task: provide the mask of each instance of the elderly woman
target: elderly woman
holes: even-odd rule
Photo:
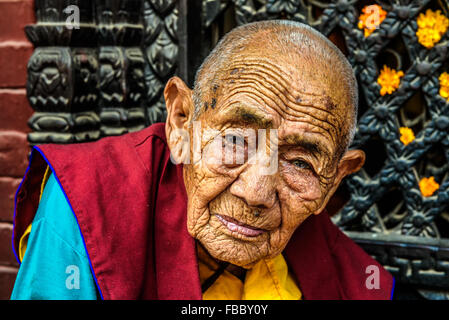
[[[390,299],[394,280],[383,268],[333,225],[324,209],[343,177],[360,169],[366,158],[361,150],[348,150],[354,133],[357,115],[357,84],[351,67],[340,51],[322,35],[303,24],[285,21],[263,21],[242,26],[225,35],[198,71],[193,92],[177,76],[169,80],[164,92],[168,114],[166,123],[153,125],[141,131],[92,143],[72,145],[45,145],[34,148],[29,167],[17,195],[14,235],[14,247],[21,264],[12,297],[16,299],[378,299]]]

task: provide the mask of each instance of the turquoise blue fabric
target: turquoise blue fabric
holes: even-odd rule
[[[16,300],[28,300],[32,299],[47,300],[93,300],[99,298],[89,262],[78,225],[70,206],[53,174],[51,174],[45,186],[37,212],[32,224],[32,228],[28,241],[27,249],[18,273],[12,294],[11,299]]]

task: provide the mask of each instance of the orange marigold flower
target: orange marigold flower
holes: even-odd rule
[[[421,192],[424,197],[428,197],[433,195],[435,191],[439,189],[439,185],[435,180],[433,176],[432,176],[428,178],[422,178],[419,183],[419,187]]]
[[[404,75],[403,71],[397,71],[393,69],[391,69],[385,65],[384,66],[377,80],[377,83],[381,86],[380,93],[383,97],[386,94],[390,94],[396,90],[399,87],[400,83],[400,78]]]
[[[412,142],[415,138],[415,136],[413,130],[407,127],[400,127],[399,131],[401,135],[400,137],[400,141],[405,145],[407,145]]]
[[[417,30],[416,34],[418,38],[418,42],[428,49],[432,48],[434,45],[440,41],[442,36],[447,30],[449,26],[449,19],[442,14],[440,10],[434,11],[428,9],[425,14],[423,13],[420,14],[417,19],[418,30]]]
[[[449,101],[449,74],[446,72],[445,72],[441,74],[439,78],[440,87],[439,94],[448,101]]]
[[[375,4],[373,5],[365,6],[362,10],[363,13],[359,16],[358,29],[364,29],[364,36],[367,37],[381,24],[386,17],[387,13],[380,5]]]

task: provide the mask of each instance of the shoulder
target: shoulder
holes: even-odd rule
[[[157,183],[159,174],[164,168],[164,164],[169,161],[170,152],[167,146],[165,136],[165,126],[162,122],[139,131],[115,137],[107,137],[94,142],[64,145],[52,144],[41,145],[33,147],[28,168],[15,196],[14,232],[14,251],[17,252],[20,237],[33,220],[38,208],[41,183],[47,167],[49,165],[68,202],[76,213],[81,227],[83,220],[91,219],[85,210],[103,212],[107,209],[114,211],[114,204],[121,199],[131,199],[136,202],[147,201],[146,197],[138,197],[139,194],[151,194],[150,190]],[[121,194],[122,198],[111,200],[110,194]],[[124,200],[120,204],[127,208]],[[135,188],[128,188],[131,184]]]

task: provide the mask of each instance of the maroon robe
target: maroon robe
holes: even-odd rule
[[[156,124],[141,131],[117,137],[108,137],[96,142],[70,145],[42,145],[33,149],[28,170],[16,195],[16,209],[14,221],[13,246],[17,253],[20,237],[32,221],[38,206],[41,182],[47,163],[51,167],[69,202],[77,220],[100,294],[105,299],[202,299],[195,242],[188,233],[186,225],[186,211],[187,197],[182,176],[182,166],[171,163],[165,136],[164,124]],[[391,299],[394,281],[392,276],[334,225],[326,213],[316,216],[310,216],[295,232],[283,253],[289,267],[295,276],[304,299]],[[368,276],[365,269],[371,264],[379,267],[380,289],[368,289],[365,283]]]

